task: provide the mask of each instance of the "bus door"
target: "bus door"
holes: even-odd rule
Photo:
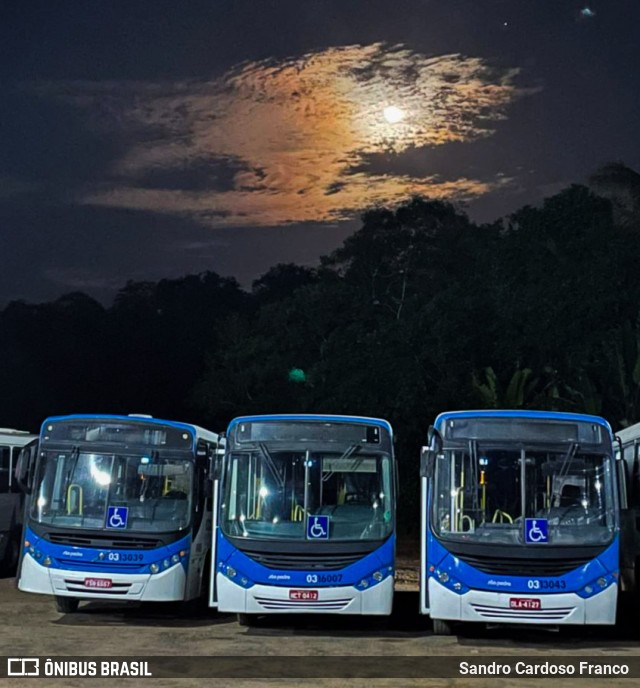
[[[217,565],[217,539],[219,508],[220,480],[224,456],[224,441],[222,438],[219,444],[213,448],[209,458],[209,473],[211,488],[211,497],[212,501],[211,508],[212,525],[211,534],[211,548],[209,586],[209,607],[218,608],[218,599],[216,579]]]
[[[15,581],[17,586],[19,581],[22,561],[24,554],[24,531],[27,521],[27,517],[31,502],[31,493],[35,474],[38,451],[38,444],[39,440],[36,438],[22,448],[15,463],[15,468],[13,476],[15,482],[25,496],[21,507],[22,511],[21,533],[18,562]]]
[[[433,488],[432,483],[436,457],[439,450],[439,435],[432,426],[429,430],[428,438],[429,442],[428,446],[422,446],[420,464],[420,488],[421,522],[420,534],[421,546],[420,581],[420,613],[428,614],[430,610],[428,586],[427,557],[427,542],[429,526],[430,493]]]

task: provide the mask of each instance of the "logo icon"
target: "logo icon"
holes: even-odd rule
[[[9,657],[7,660],[7,677],[16,676],[39,676],[39,658],[17,658]]]
[[[128,516],[128,507],[108,507],[106,528],[121,529],[126,528]]]
[[[323,515],[318,516],[309,516],[307,522],[307,539],[329,539],[329,516]]]
[[[548,542],[548,519],[537,519],[527,518],[525,521],[525,543],[529,544],[544,543]]]

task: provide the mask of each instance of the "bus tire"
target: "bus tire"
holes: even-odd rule
[[[55,603],[57,611],[64,614],[69,613],[73,613],[77,611],[79,603],[79,599],[70,597],[55,596]]]
[[[254,626],[256,622],[257,616],[256,614],[242,613],[238,613],[237,618],[238,624],[243,627],[250,627]]]
[[[445,620],[439,619],[432,619],[433,629],[434,635],[444,636],[448,636],[452,634],[452,627],[451,622]]]

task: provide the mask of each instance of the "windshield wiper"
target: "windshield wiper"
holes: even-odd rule
[[[557,474],[558,478],[562,479],[567,476],[573,460],[579,448],[579,443],[572,443],[564,457],[559,471]],[[553,502],[557,504],[560,500],[562,487],[563,487],[562,480],[558,480],[554,489],[553,496]]]
[[[79,458],[80,452],[80,446],[78,445],[73,446],[70,454],[69,459],[72,463],[71,462],[70,470],[68,474],[68,481],[72,480]]]
[[[258,446],[263,456],[268,467],[274,476],[277,482],[279,488],[284,489],[285,484],[284,479],[279,473],[276,465],[274,461],[272,456],[264,443],[258,443]]]

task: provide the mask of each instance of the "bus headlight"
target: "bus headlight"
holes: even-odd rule
[[[615,575],[606,574],[608,575],[598,577],[597,579],[584,586],[577,594],[583,598],[589,598],[601,592],[616,581]]]
[[[361,591],[376,585],[387,578],[393,576],[394,571],[392,566],[391,566],[376,570],[376,571],[364,578],[353,587]]]
[[[160,568],[157,563],[153,563],[150,565],[150,569],[151,573],[157,573],[160,569]]]
[[[446,571],[434,569],[432,573],[433,578],[445,587],[459,594],[463,594],[467,592],[469,588],[462,582],[453,577]]]
[[[179,555],[178,554],[174,554],[171,559],[174,564],[175,564],[179,563],[180,559]]]
[[[246,589],[253,587],[255,584],[247,575],[226,563],[220,562],[218,568],[220,573],[230,580],[232,580],[234,584]]]
[[[164,559],[163,562],[163,567],[166,568],[164,569],[169,568],[170,564],[171,563],[169,559]]]
[[[50,566],[52,562],[52,559],[48,556],[46,556],[42,562],[44,566]]]

